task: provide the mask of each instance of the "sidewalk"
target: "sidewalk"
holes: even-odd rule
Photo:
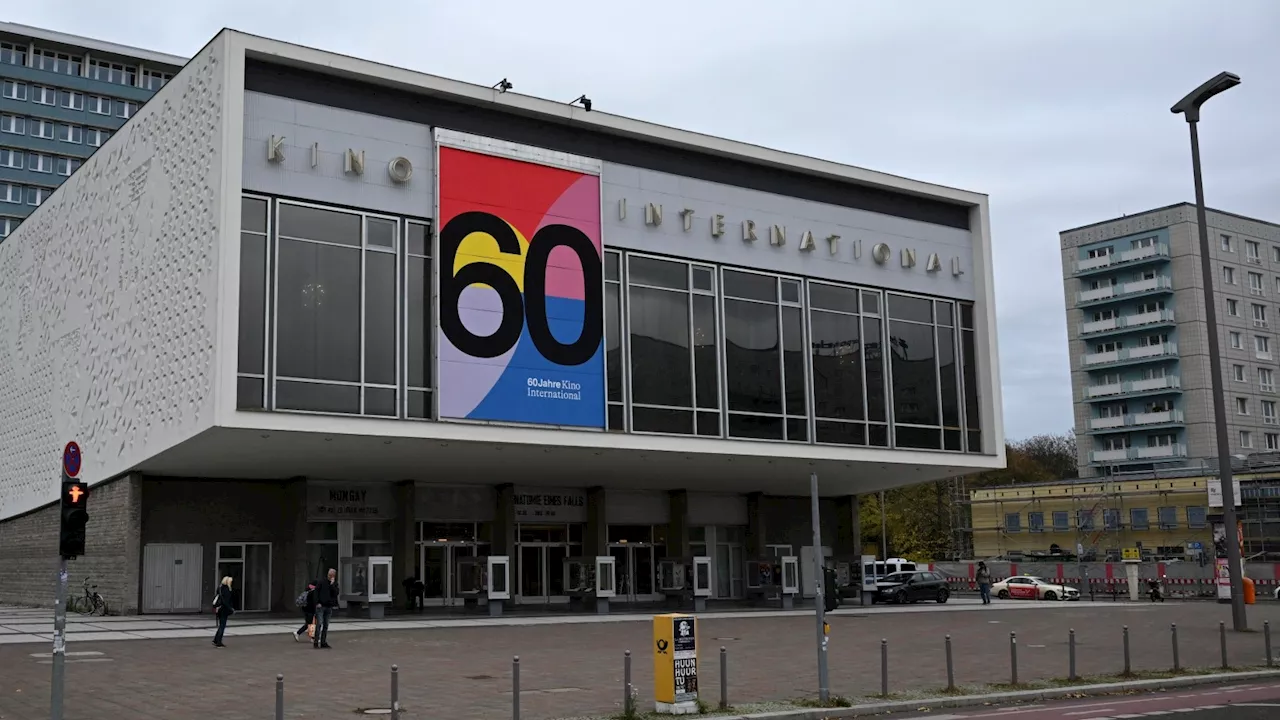
[[[398,663],[405,720],[494,720],[511,716],[511,656],[521,656],[523,720],[609,716],[621,709],[624,649],[634,652],[633,678],[642,710],[651,706],[653,685],[650,616],[579,617],[386,622],[387,628],[369,632],[367,623],[344,622],[334,628],[331,650],[315,650],[288,635],[297,625],[233,622],[225,650],[210,647],[211,627],[185,629],[189,639],[100,642],[72,639],[67,668],[67,717],[144,720],[259,720],[271,716],[276,673],[285,674],[286,718],[340,717],[389,704],[389,666]],[[843,610],[832,615],[829,653],[832,694],[851,697],[879,692],[880,638],[889,640],[891,691],[937,689],[945,685],[944,635],[952,635],[959,684],[997,683],[1009,681],[1009,632],[1018,632],[1020,680],[1064,677],[1067,670],[1067,629],[1076,629],[1079,673],[1094,675],[1122,670],[1121,627],[1130,627],[1133,669],[1167,669],[1171,664],[1169,624],[1178,623],[1181,661],[1186,668],[1219,666],[1218,621],[1229,620],[1229,607],[1201,604],[1121,605],[1078,603],[999,603],[992,606],[945,606]],[[700,685],[710,705],[718,700],[720,646],[727,648],[731,703],[785,701],[817,694],[813,615],[782,612],[699,616]],[[49,714],[50,646],[23,643],[0,646],[0,716],[7,720],[44,720]],[[1229,634],[1230,659],[1236,665],[1263,663],[1263,634]],[[1280,621],[1280,606],[1255,606],[1249,610],[1251,625]]]

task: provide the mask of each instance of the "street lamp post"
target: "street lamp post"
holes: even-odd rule
[[[1210,243],[1208,234],[1199,148],[1198,127],[1201,106],[1212,97],[1239,84],[1242,80],[1233,73],[1223,72],[1198,87],[1171,108],[1174,114],[1183,114],[1190,127],[1192,161],[1196,199],[1204,301],[1209,349],[1211,388],[1213,400],[1217,442],[1219,474],[1222,491],[1224,523],[1225,529],[1232,541],[1227,542],[1228,570],[1230,579],[1233,626],[1236,631],[1246,631],[1247,625],[1243,593],[1242,562],[1239,544],[1234,539],[1237,529],[1231,458],[1222,374],[1222,365],[1214,293],[1214,274],[1210,256]]]

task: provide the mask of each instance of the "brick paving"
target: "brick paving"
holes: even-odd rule
[[[336,632],[332,650],[316,650],[283,634],[227,638],[229,647],[217,651],[204,639],[71,642],[69,651],[103,653],[69,658],[66,703],[66,720],[201,720],[212,715],[224,720],[271,718],[276,672],[286,675],[286,718],[348,717],[358,709],[388,706],[390,664],[399,664],[403,718],[452,720],[510,718],[511,657],[519,654],[522,668],[522,717],[531,720],[616,714],[620,708],[624,650],[632,649],[641,710],[652,706],[651,628],[646,622]],[[1067,629],[1076,629],[1080,674],[1114,673],[1122,670],[1121,627],[1129,625],[1134,670],[1171,667],[1170,623],[1178,624],[1183,667],[1220,666],[1218,621],[1230,621],[1229,606],[1204,603],[1168,603],[1163,605],[1062,606],[1036,611],[1003,609],[887,614],[868,608],[831,615],[830,669],[833,695],[856,696],[879,692],[879,640],[889,640],[891,690],[941,688],[945,683],[944,634],[952,634],[958,684],[1009,682],[1009,632],[1018,633],[1020,679],[1026,681],[1067,675]],[[784,701],[816,693],[816,663],[812,617],[742,617],[704,620],[699,627],[703,699],[714,705],[719,695],[718,647],[728,648],[731,702]],[[42,720],[48,717],[50,660],[31,655],[49,651],[48,646],[0,645],[0,720]],[[1238,634],[1227,632],[1232,665],[1259,665],[1265,658],[1262,633]],[[1264,620],[1280,623],[1280,603],[1250,607],[1250,624],[1260,629]]]

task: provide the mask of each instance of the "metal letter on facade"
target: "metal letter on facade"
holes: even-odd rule
[[[953,276],[959,276],[965,273],[961,268],[960,262],[960,258],[958,256],[952,258],[952,272]]]
[[[891,250],[887,244],[883,243],[876,243],[872,249],[872,256],[875,262],[882,265],[886,263],[891,256]]]
[[[627,211],[627,203],[626,198],[619,199],[618,208],[618,218],[621,222],[626,219]]]
[[[809,252],[814,250],[816,246],[812,232],[806,229],[802,234],[799,246],[801,252]]]
[[[782,246],[786,244],[786,227],[773,224],[770,229],[770,244],[776,247]]]
[[[663,209],[661,204],[647,203],[645,209],[645,224],[653,226],[661,226]]]
[[[903,268],[911,268],[915,267],[917,259],[916,256],[916,251],[910,248],[901,250],[901,264]]]
[[[392,181],[398,184],[402,184],[408,181],[412,177],[413,169],[411,162],[407,158],[401,157],[396,157],[389,162],[388,167],[388,174]]]
[[[285,155],[283,149],[283,142],[286,136],[277,136],[273,135],[269,137],[268,146],[267,158],[269,162],[281,162],[285,160]]]
[[[753,242],[757,240],[755,229],[755,224],[753,220],[744,220],[742,223],[743,239],[744,241]]]
[[[938,253],[931,253],[927,259],[926,268],[926,272],[935,272],[940,271],[942,267]]]
[[[353,173],[357,175],[363,175],[365,164],[365,154],[363,150],[357,154],[353,149],[347,149],[344,155],[344,173]]]
[[[711,234],[713,238],[721,238],[725,233],[725,220],[724,216],[720,214],[716,214],[711,219]]]
[[[314,142],[311,149],[311,167],[314,168],[318,166],[319,162],[319,142]]]
[[[694,210],[687,208],[683,208],[680,212],[683,222],[683,228],[686,232],[691,230]]]
[[[840,239],[839,235],[832,234],[826,237],[825,239],[828,245],[829,254],[833,256],[838,254],[838,244]]]

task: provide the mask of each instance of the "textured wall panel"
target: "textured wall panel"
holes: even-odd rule
[[[219,197],[224,72],[220,41],[204,50],[0,246],[0,520],[55,500],[61,444],[75,438],[84,449],[84,478],[92,482],[111,477],[209,427],[213,421]]]

